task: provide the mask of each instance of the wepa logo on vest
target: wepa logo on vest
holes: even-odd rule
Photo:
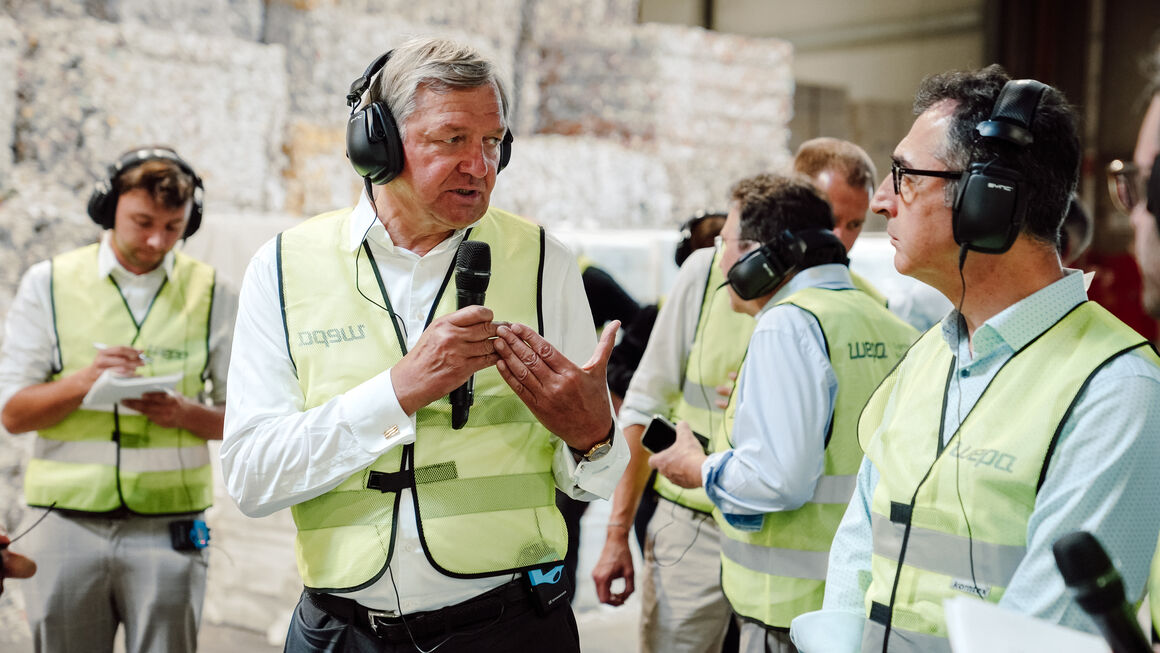
[[[993,467],[997,470],[1010,474],[1014,472],[1012,468],[1017,459],[1015,456],[995,449],[989,449],[973,448],[968,445],[963,447],[957,439],[947,454],[972,464],[976,467],[983,466]]]
[[[887,356],[887,347],[885,342],[873,342],[865,341],[863,342],[857,342],[847,343],[847,346],[850,360],[854,360],[866,358],[871,359],[885,359]]]
[[[299,331],[297,335],[300,346],[322,345],[328,347],[333,344],[339,344],[356,340],[360,340],[366,338],[366,329],[365,324],[352,325],[342,328],[335,328],[308,330]]]

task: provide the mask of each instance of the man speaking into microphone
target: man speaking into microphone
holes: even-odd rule
[[[575,258],[539,226],[489,205],[489,196],[512,148],[507,90],[491,64],[473,49],[444,40],[417,39],[380,56],[351,86],[346,152],[367,189],[355,207],[324,214],[280,235],[257,252],[244,277],[231,375],[247,391],[228,404],[222,458],[227,488],[244,513],[259,517],[289,506],[295,518],[297,563],[305,588],[289,628],[286,651],[580,651],[576,625],[559,578],[567,540],[563,519],[554,506],[555,487],[583,501],[612,494],[628,454],[614,424],[604,371],[617,328],[608,328],[598,344]],[[458,300],[456,291],[485,271],[473,263],[454,269],[457,252],[470,250],[485,244],[491,258],[482,303]],[[448,397],[474,377],[470,403]]]

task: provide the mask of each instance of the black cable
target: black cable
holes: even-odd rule
[[[959,454],[955,458],[955,481],[956,495],[968,534],[968,558],[971,575],[972,591],[981,599],[987,598],[979,587],[975,571],[973,557],[973,533],[961,494],[960,477],[960,463],[963,453],[962,449],[964,442],[962,427],[962,389],[958,364],[962,330],[965,325],[965,319],[962,315],[962,309],[965,302],[966,284],[963,270],[968,250],[967,244],[961,244],[958,269],[962,288],[957,310],[961,323],[956,323],[955,377],[957,401],[956,416],[956,430],[959,437]]]
[[[661,532],[676,522],[675,512],[678,505],[676,502],[669,501],[672,506],[670,513],[671,522],[659,527],[653,535],[653,556],[655,563],[658,567],[665,568],[673,567],[680,563],[695,544],[699,537],[701,530],[701,526],[712,516],[685,508],[685,509],[695,513],[693,518],[696,522],[696,526],[693,537],[690,541],[673,562],[662,563],[656,554],[656,541],[659,537]]]

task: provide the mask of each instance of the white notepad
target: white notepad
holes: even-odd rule
[[[109,408],[125,399],[137,399],[150,392],[173,392],[183,376],[182,372],[160,376],[125,376],[117,374],[110,370],[105,370],[89,390],[81,404],[87,408]]]

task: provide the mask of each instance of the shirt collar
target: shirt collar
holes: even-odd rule
[[[359,201],[353,210],[349,222],[347,248],[352,252],[361,246],[364,240],[370,242],[373,248],[388,251],[393,251],[395,247],[393,240],[378,217],[374,206],[365,193],[360,193]],[[432,252],[441,251],[452,244],[456,247],[468,229],[477,225],[479,220],[468,227],[456,230],[446,239],[434,248]]]
[[[854,288],[848,266],[835,263],[814,266],[798,272],[776,292],[762,308],[755,317],[759,317],[776,304],[804,288],[817,287],[829,289],[845,289]]]
[[[98,251],[98,274],[100,278],[110,276],[115,271],[120,275],[143,276],[155,273],[159,270],[167,277],[171,277],[175,262],[175,253],[172,249],[165,255],[160,266],[142,275],[137,275],[123,267],[113,251],[112,238],[113,229],[106,229],[101,238]]]
[[[1014,304],[984,322],[971,338],[971,344],[976,358],[985,356],[1002,346],[1007,346],[1013,351],[1018,351],[1052,326],[1079,304],[1087,300],[1083,273],[1079,270],[1066,269],[1064,277]],[[943,338],[953,348],[959,339],[958,326],[961,322],[960,312],[953,308],[944,319],[941,325]]]

